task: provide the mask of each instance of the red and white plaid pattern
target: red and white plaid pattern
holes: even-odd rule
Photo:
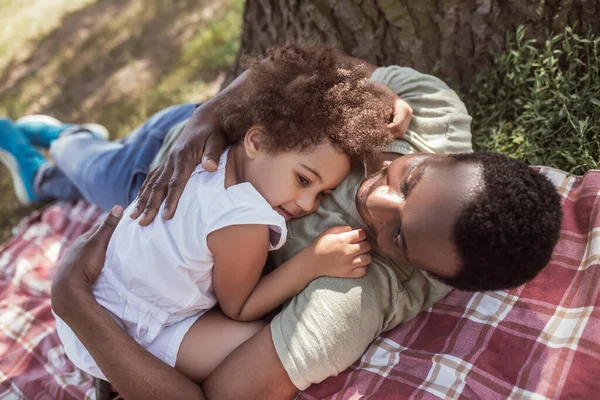
[[[304,400],[321,399],[349,400],[366,399],[586,399],[600,398],[600,171],[590,171],[583,177],[569,176],[563,172],[548,168],[541,168],[562,194],[564,215],[560,239],[549,266],[533,281],[514,290],[471,294],[455,290],[431,309],[380,337],[370,346],[361,359],[345,372],[310,388],[299,397]]]
[[[95,207],[81,202],[76,204],[58,203],[45,208],[23,220],[17,228],[17,233],[14,238],[0,248],[0,399],[90,399],[94,397],[91,379],[73,366],[66,357],[55,330],[55,323],[50,304],[50,285],[60,259],[73,240],[95,224],[102,212]]]
[[[600,398],[600,303],[600,171],[591,171],[583,177],[568,176],[560,171],[542,167],[543,172],[555,183],[563,198],[564,217],[560,240],[549,266],[533,281],[515,290],[472,294],[454,291],[433,307],[412,320],[379,337],[367,350],[361,359],[345,372],[310,388],[298,397],[303,400],[322,399],[470,399],[474,398],[491,399],[587,399]],[[94,398],[90,380],[67,360],[55,332],[49,297],[50,282],[61,256],[75,238],[96,223],[101,214],[96,207],[80,202],[75,204],[59,203],[48,207],[24,220],[20,225],[18,234],[0,249],[0,399],[71,399]]]

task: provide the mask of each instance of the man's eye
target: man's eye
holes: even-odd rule
[[[403,181],[400,186],[400,191],[403,196],[406,197],[408,193],[408,179],[407,179]]]
[[[401,228],[399,228],[396,233],[394,239],[394,244],[398,247],[403,248],[402,237],[401,232]]]
[[[298,175],[298,182],[303,186],[308,186],[310,183],[310,181],[305,177],[301,175]]]
[[[400,186],[400,190],[402,195],[405,197],[407,197],[409,189],[413,182],[411,180],[415,176],[414,171],[412,171],[408,176],[407,178],[403,180]]]

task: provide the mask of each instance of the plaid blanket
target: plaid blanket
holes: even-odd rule
[[[514,290],[471,294],[454,291],[432,308],[378,338],[367,350],[361,359],[345,372],[301,393],[298,399],[393,399],[404,398],[427,399],[505,399],[588,399],[600,397],[600,270],[600,171],[590,171],[583,177],[570,176],[557,170],[542,167],[543,172],[555,183],[563,198],[564,217],[560,240],[549,266],[533,281]],[[69,399],[94,398],[91,381],[67,360],[56,334],[49,299],[50,282],[61,256],[75,238],[95,223],[102,213],[94,207],[81,201],[75,204],[56,203],[21,221],[14,238],[0,249],[0,399]]]

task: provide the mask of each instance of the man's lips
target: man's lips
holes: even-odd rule
[[[359,187],[355,199],[356,208],[363,219],[370,225],[372,221],[370,221],[370,214],[367,208],[367,200],[369,196],[378,185],[379,181],[380,182],[385,170],[382,170],[370,176],[363,181]]]

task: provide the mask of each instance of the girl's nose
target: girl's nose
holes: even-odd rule
[[[307,212],[312,211],[315,207],[315,197],[313,196],[306,196],[299,198],[296,202],[296,203],[303,211]]]

